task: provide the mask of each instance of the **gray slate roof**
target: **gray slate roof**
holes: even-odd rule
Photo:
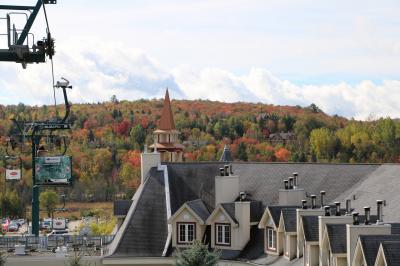
[[[361,235],[360,238],[361,243],[364,253],[367,266],[373,266],[375,263],[380,244],[385,241],[400,241],[400,235],[374,235],[376,236],[370,235]]]
[[[304,233],[305,239],[307,241],[318,241],[319,239],[319,235],[318,228],[319,230],[318,223],[318,216],[302,216],[302,220]]]
[[[284,221],[285,231],[288,232],[296,232],[297,227],[296,220],[296,209],[298,208],[284,208],[286,209],[282,209],[283,223]]]
[[[161,256],[167,239],[167,220],[165,200],[165,195],[164,180],[162,172],[158,172],[156,168],[152,168],[150,172],[149,178],[144,187],[142,195],[138,200],[137,207],[119,243],[115,252],[111,257],[146,257]]]
[[[294,209],[301,208],[298,206],[286,206],[278,205],[274,205],[272,206],[268,206],[269,211],[272,217],[273,221],[278,228],[280,220],[280,218],[282,209]]]
[[[116,202],[115,200],[113,204],[114,216],[125,216],[129,210],[130,207],[132,203],[132,200],[117,200]]]
[[[380,166],[379,165],[331,164],[272,163],[249,163],[233,162],[233,170],[239,177],[240,191],[246,191],[256,201],[261,201],[264,206],[278,204],[278,189],[283,187],[283,180],[295,172],[299,172],[299,186],[305,189],[310,194],[317,194],[321,190],[328,191],[325,199],[327,203],[338,197],[349,188],[363,181]],[[150,172],[150,176],[144,188],[142,196],[137,203],[137,207],[115,252],[112,256],[131,257],[157,257],[161,256],[167,237],[167,222],[163,174],[154,168]],[[224,166],[224,162],[206,162],[204,163],[168,163],[171,213],[175,213],[184,203],[198,199],[202,200],[208,210],[213,210],[215,201],[215,176],[219,174],[219,168]]]
[[[382,241],[382,246],[386,261],[387,265],[390,266],[396,266],[400,265],[400,241],[384,241],[383,243]]]
[[[371,213],[376,213],[376,200],[386,200],[386,205],[383,209],[383,220],[386,222],[398,222],[400,219],[400,196],[398,189],[400,186],[400,180],[399,176],[400,168],[400,164],[384,164],[378,168],[368,176],[368,178],[363,180],[355,186],[349,186],[350,189],[346,190],[343,194],[339,196],[336,200],[344,203],[346,198],[353,198],[353,194],[356,199],[351,202],[353,208],[361,214],[364,206],[371,206]]]
[[[328,224],[326,225],[327,229],[327,232],[329,237],[329,241],[331,249],[332,254],[338,254],[345,253],[347,252],[346,233],[346,224]]]
[[[193,210],[203,221],[203,222],[206,221],[210,214],[210,212],[207,208],[202,200],[199,199],[191,201],[187,202],[186,201],[187,206]]]
[[[238,224],[238,222],[235,217],[235,204],[233,203],[222,203],[221,206],[228,214],[233,221],[237,224]]]

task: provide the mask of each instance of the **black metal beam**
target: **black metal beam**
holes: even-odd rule
[[[0,5],[0,10],[26,10],[24,11],[32,10],[36,7],[34,6],[23,6],[7,5]]]
[[[6,49],[0,49],[0,61],[5,61],[16,62],[21,63],[19,62],[32,63],[38,63],[45,62],[46,58],[45,53],[41,52],[30,52],[24,55],[24,58],[22,59],[14,52],[10,51]]]

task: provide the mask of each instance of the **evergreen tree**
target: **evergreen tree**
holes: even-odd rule
[[[238,146],[238,159],[242,161],[247,161],[248,159],[248,157],[246,149],[246,144],[243,142],[241,142]]]
[[[208,246],[204,245],[197,241],[195,241],[189,248],[183,251],[178,252],[175,265],[178,266],[215,266],[218,264],[219,254],[208,250]]]

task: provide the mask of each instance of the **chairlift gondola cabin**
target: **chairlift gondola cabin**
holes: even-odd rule
[[[7,182],[18,181],[21,179],[22,175],[22,161],[20,157],[10,156],[6,156],[4,160],[5,170],[5,179]]]
[[[72,178],[72,161],[70,156],[48,156],[44,157],[35,157],[35,184],[41,186],[67,186],[71,184]]]

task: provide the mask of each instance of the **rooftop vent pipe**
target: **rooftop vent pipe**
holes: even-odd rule
[[[312,205],[312,209],[315,209],[316,207],[316,195],[311,195]]]
[[[289,189],[289,181],[288,180],[284,180],[284,189],[287,190]]]
[[[298,188],[298,173],[296,172],[293,173],[294,183],[294,188]]]
[[[346,199],[346,215],[350,215],[351,213],[351,199]]]
[[[302,202],[302,209],[307,209],[307,205],[305,204],[307,204],[307,200],[302,199],[304,200],[300,201]]]
[[[383,200],[379,200],[375,201],[377,202],[377,217],[378,215],[377,220],[378,218],[377,222],[378,224],[383,222]]]
[[[324,207],[325,216],[331,216],[331,210],[330,206],[324,206],[323,209]]]
[[[371,207],[368,206],[364,207],[365,215],[365,225],[371,224],[370,223],[370,208]]]
[[[320,203],[321,207],[322,209],[324,205],[324,197],[326,193],[325,191],[320,191],[320,197],[321,205]]]
[[[220,176],[224,176],[225,175],[225,171],[224,168],[220,168]]]
[[[353,212],[352,216],[353,214],[353,225],[359,225],[359,213],[357,212]]]
[[[224,174],[225,176],[229,176],[229,165],[224,165]]]
[[[289,177],[289,189],[293,189],[293,177]]]
[[[245,201],[247,197],[246,192],[240,192],[240,201]]]
[[[231,164],[229,164],[229,169],[230,175],[233,175],[234,174],[233,169],[233,165]]]
[[[336,214],[336,216],[340,216],[341,214],[340,206],[340,202],[335,202],[336,210],[335,216]]]

